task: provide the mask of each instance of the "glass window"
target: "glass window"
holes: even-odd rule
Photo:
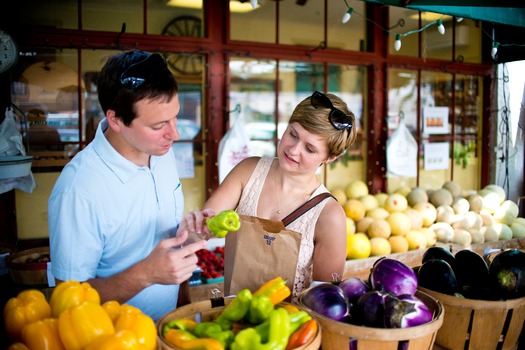
[[[317,47],[325,41],[324,29],[325,17],[324,15],[325,11],[323,1],[281,1],[279,4],[279,44],[297,45],[301,45]],[[340,16],[336,19],[340,22]]]
[[[233,11],[232,7],[230,10],[230,39],[233,40],[272,43],[276,43],[276,6],[277,2],[271,1],[265,1],[263,4],[261,1],[258,8],[247,11]],[[231,0],[230,3],[237,3],[239,2]],[[249,1],[245,3],[249,5]]]
[[[389,34],[388,49],[389,54],[415,57],[419,57],[419,38],[417,33],[407,34],[419,30],[419,11],[404,8],[389,6],[389,23],[390,27],[388,29]],[[397,34],[401,35],[401,46],[398,52],[395,49],[395,43]]]
[[[159,34],[175,36],[180,36],[203,37],[204,33],[203,18],[202,1],[195,1],[191,2],[176,0],[151,0],[147,2],[147,34]],[[190,7],[193,4],[197,5]]]
[[[33,0],[25,1],[9,1],[9,12],[5,7],[0,14],[0,20],[4,29],[11,27],[17,28],[33,26],[41,26],[53,28],[68,29],[78,29],[78,0],[51,0],[47,1]]]
[[[265,156],[275,156],[276,152],[277,134],[275,93],[277,72],[275,60],[262,60],[247,58],[234,58],[230,60],[231,83],[230,88],[230,110],[229,115],[230,127],[241,116],[245,124],[245,129],[250,139],[250,150],[252,155]]]
[[[84,30],[92,30],[118,32],[124,31],[127,33],[144,33],[144,13],[143,0],[114,0],[110,1],[104,0],[90,0],[82,2],[82,25]]]
[[[328,3],[328,24],[327,22],[328,32],[327,47],[347,50],[362,51],[366,50],[365,35],[366,23],[365,2],[354,0],[345,0],[353,10],[350,20],[346,23],[342,22],[343,15],[349,10],[344,1],[332,1]]]
[[[21,115],[22,128],[26,143],[26,150],[29,155],[34,155],[38,159],[32,164],[37,167],[40,163],[38,158],[43,153],[50,152],[59,158],[63,155],[71,156],[79,149],[80,135],[80,122],[83,118],[86,88],[82,80],[79,87],[78,66],[78,51],[71,49],[56,50],[32,48],[20,48],[26,53],[20,57],[17,69],[18,73],[13,77],[12,88],[12,102]],[[60,159],[49,164],[58,166],[66,164],[67,160]]]
[[[481,22],[467,19],[464,19],[456,23],[455,41],[456,53],[456,61],[461,62],[482,63],[482,58],[481,49],[482,35]]]

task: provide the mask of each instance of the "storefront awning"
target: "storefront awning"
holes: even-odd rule
[[[415,10],[439,13],[453,16],[501,24],[521,27],[525,27],[525,2],[522,0],[479,0],[475,1],[461,0],[363,0],[366,1],[391,6],[402,7]]]

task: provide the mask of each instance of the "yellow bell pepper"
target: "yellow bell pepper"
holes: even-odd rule
[[[140,343],[136,335],[130,330],[121,330],[111,335],[105,336],[99,338],[87,346],[84,350],[147,350],[148,348],[144,345]]]
[[[81,283],[74,280],[70,280],[61,283],[56,286],[51,296],[50,301],[53,316],[58,317],[61,312],[71,307],[79,305],[86,301],[100,304],[100,298],[99,293],[86,282]]]
[[[96,339],[107,335],[111,335],[116,332],[110,317],[99,303],[85,302],[81,304],[63,311],[59,316],[59,333],[66,350],[72,350],[83,349]]]
[[[144,345],[145,349],[149,350],[153,350],[157,348],[157,332],[155,324],[152,318],[140,311],[141,310],[125,304],[121,306],[122,311],[115,324],[115,331],[118,332],[124,330],[130,330],[135,334],[136,338],[140,344]]]
[[[103,308],[110,317],[113,323],[114,324],[115,324],[121,312],[121,304],[117,301],[113,300],[103,303],[102,306]]]
[[[51,317],[51,308],[44,294],[38,290],[26,290],[21,292],[15,297],[9,299],[4,308],[4,312],[3,312],[5,327],[7,334],[12,341],[17,342],[21,340],[21,333],[24,326],[32,322]]]
[[[54,318],[48,318],[37,321],[27,324],[22,330],[22,341],[30,350],[61,350],[65,349],[60,338],[58,330],[58,319]]]
[[[291,289],[286,285],[286,281],[280,276],[278,276],[273,279],[266,282],[257,290],[253,294],[253,296],[264,295],[269,297],[274,305],[276,305],[283,301],[291,295]]]

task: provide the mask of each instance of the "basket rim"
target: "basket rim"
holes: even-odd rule
[[[329,332],[345,335],[350,332],[355,334],[354,338],[360,339],[371,338],[375,340],[405,340],[418,339],[437,332],[442,326],[444,319],[445,310],[441,301],[422,291],[416,290],[416,296],[423,296],[424,302],[428,300],[434,303],[437,311],[432,321],[418,326],[403,328],[378,328],[362,326],[336,321],[322,315],[310,309],[299,301],[299,305],[304,308],[321,322],[321,326]],[[344,327],[344,333],[342,330]]]
[[[510,299],[499,301],[494,301],[462,298],[433,291],[423,287],[418,287],[418,289],[432,296],[436,299],[440,300],[445,306],[448,305],[459,307],[471,308],[475,310],[480,309],[496,309],[500,310],[509,309],[513,309],[521,305],[525,304],[525,297]]]
[[[50,253],[50,247],[39,247],[37,248],[33,248],[16,252],[11,254],[6,257],[6,262],[7,266],[11,269],[18,270],[42,270],[47,269],[47,263],[34,263],[18,262],[14,260],[23,257],[27,255],[42,253]]]

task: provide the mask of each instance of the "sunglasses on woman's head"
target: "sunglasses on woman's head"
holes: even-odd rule
[[[311,104],[315,109],[322,108],[329,108],[330,112],[328,118],[331,124],[335,129],[340,130],[350,129],[353,126],[351,117],[347,115],[342,111],[334,106],[328,97],[324,94],[320,92],[315,91],[311,97]]]
[[[120,79],[121,84],[125,87],[131,89],[135,89],[141,86],[145,82],[147,78],[151,77],[156,72],[160,70],[164,70],[169,71],[163,58],[159,54],[155,53],[156,54],[151,54],[144,59],[131,65],[121,74]]]

